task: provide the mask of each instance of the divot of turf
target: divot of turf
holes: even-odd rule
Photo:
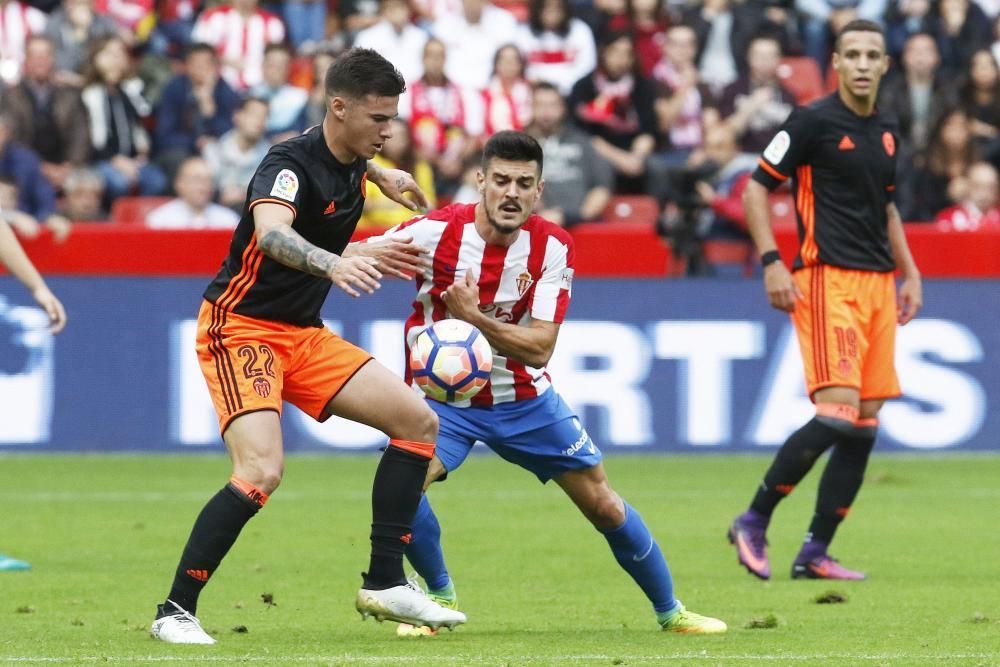
[[[237,625],[230,630],[235,633],[245,634],[248,633],[248,629],[246,625]]]
[[[816,604],[838,604],[845,603],[849,600],[846,594],[836,591],[831,590],[817,596],[814,600]]]
[[[755,617],[750,619],[745,626],[746,629],[772,629],[778,627],[779,623],[777,616],[773,613],[769,613],[762,617]]]

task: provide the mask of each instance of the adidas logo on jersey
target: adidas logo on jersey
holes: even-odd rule
[[[843,151],[847,151],[854,150],[856,147],[854,143],[848,135],[844,135],[838,146],[839,150]]]

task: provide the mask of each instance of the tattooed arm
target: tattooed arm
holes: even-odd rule
[[[377,259],[371,257],[357,256],[345,258],[318,247],[306,240],[292,228],[293,218],[291,210],[281,204],[263,203],[253,208],[256,239],[260,250],[270,258],[286,266],[315,276],[328,278],[339,288],[351,296],[358,297],[360,289],[370,294],[380,287],[381,273],[376,269]]]
[[[410,210],[418,213],[426,211],[429,206],[426,197],[415,181],[412,175],[402,170],[383,168],[373,161],[369,159],[367,170],[368,180],[378,186],[385,196]],[[408,192],[412,194],[412,199],[404,195]]]

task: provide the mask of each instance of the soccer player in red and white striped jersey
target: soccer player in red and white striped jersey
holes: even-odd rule
[[[47,16],[38,9],[18,0],[0,0],[0,83],[15,84],[20,80],[28,36],[43,33],[47,22]]]
[[[244,91],[262,81],[262,67],[265,49],[270,44],[279,44],[285,40],[285,27],[280,17],[270,12],[258,8],[258,0],[232,0],[232,2],[218,6],[203,13],[196,22],[192,34],[192,41],[207,43],[215,47],[223,63],[222,75],[235,90]]]
[[[432,323],[447,318],[461,319],[478,328],[493,347],[494,359],[490,382],[470,402],[446,403],[427,400],[439,417],[439,435],[427,477],[429,483],[458,469],[478,440],[485,443],[505,459],[535,474],[543,482],[554,479],[608,542],[615,557],[651,601],[660,627],[673,632],[725,633],[726,623],[687,611],[673,595],[673,583],[665,559],[639,514],[612,490],[602,465],[602,456],[577,417],[552,387],[545,369],[570,302],[574,262],[573,239],[566,231],[532,212],[542,192],[542,150],[536,140],[521,131],[501,131],[487,141],[478,180],[480,202],[474,205],[453,205],[404,223],[386,234],[406,236],[432,254],[432,266],[416,277],[417,295],[405,327],[408,342]],[[440,527],[425,494],[412,525],[412,536],[405,555],[427,583],[429,595],[441,605],[455,605],[455,593],[440,547]],[[402,625],[399,634],[430,634],[424,630]]]

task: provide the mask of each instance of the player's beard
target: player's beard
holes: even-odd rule
[[[512,234],[518,231],[523,225],[526,218],[516,223],[510,223],[508,224],[499,222],[493,215],[488,212],[486,217],[490,226],[497,231],[503,234]],[[519,214],[523,213],[523,209],[518,211]]]

